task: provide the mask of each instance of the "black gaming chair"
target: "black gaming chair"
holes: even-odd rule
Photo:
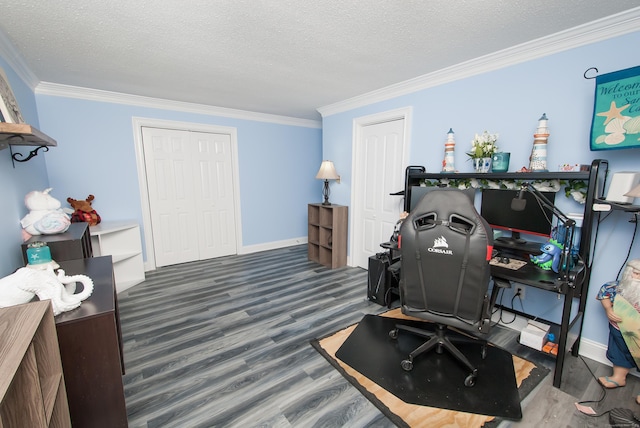
[[[460,335],[451,338],[446,335],[447,328],[451,327],[480,336],[487,334],[491,324],[491,309],[495,299],[488,296],[490,277],[490,262],[493,246],[492,229],[478,213],[467,195],[455,189],[448,189],[428,192],[404,221],[400,229],[400,248],[401,260],[399,289],[402,312],[407,315],[434,322],[436,327],[434,332],[399,324],[389,334],[391,338],[396,339],[400,331],[416,334],[429,340],[412,352],[401,363],[403,369],[410,371],[417,356],[434,348],[441,354],[443,348],[449,352],[471,372],[464,380],[465,386],[474,386],[478,371],[452,342],[464,341],[478,343],[477,338]],[[486,356],[486,341],[480,339],[482,359]]]

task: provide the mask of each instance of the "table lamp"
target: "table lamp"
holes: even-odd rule
[[[338,180],[340,178],[335,169],[333,162],[328,160],[323,160],[319,170],[315,178],[324,180],[323,193],[324,200],[322,205],[332,205],[329,201],[330,188],[329,187],[329,180]]]

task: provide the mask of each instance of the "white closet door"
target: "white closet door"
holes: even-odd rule
[[[143,142],[156,266],[163,266],[233,254],[236,252],[234,198],[233,191],[230,140],[229,135],[200,133],[178,130],[142,127]]]
[[[195,201],[197,209],[196,215],[199,234],[199,255],[201,260],[228,255],[236,254],[235,223],[235,210],[234,205],[231,142],[231,135],[192,132],[192,141],[194,148],[193,157],[195,180]]]

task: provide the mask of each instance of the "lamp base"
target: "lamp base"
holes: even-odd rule
[[[330,192],[329,185],[329,181],[326,179],[325,179],[323,188],[323,192],[324,202],[323,201],[322,205],[330,205],[332,204],[329,202],[329,196]]]

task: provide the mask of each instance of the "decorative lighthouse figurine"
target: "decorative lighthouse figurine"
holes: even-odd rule
[[[543,172],[547,172],[547,143],[549,135],[548,126],[547,127],[548,120],[545,112],[539,120],[538,127],[534,135],[534,141],[530,159],[530,165],[529,167],[530,171]]]
[[[447,140],[445,143],[445,154],[444,156],[442,172],[455,172],[455,159],[454,155],[455,147],[454,133],[451,127],[447,134]]]

